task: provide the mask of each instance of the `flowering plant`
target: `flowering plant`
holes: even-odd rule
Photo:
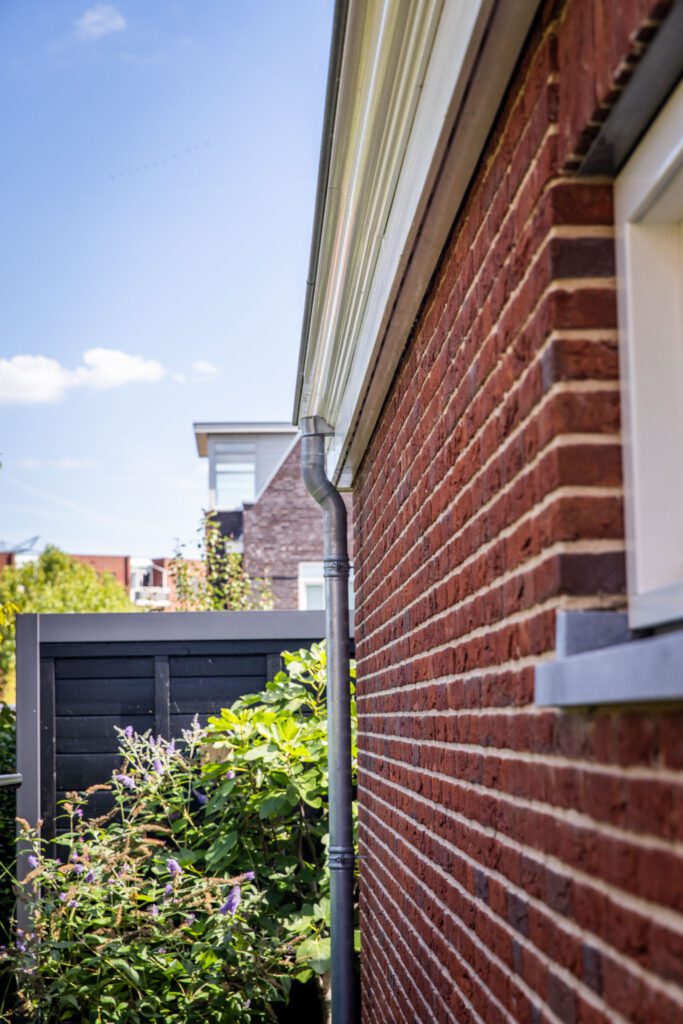
[[[81,1024],[136,1024],[163,1019],[171,1024],[202,1022],[229,1024],[272,1019],[267,1003],[282,996],[279,979],[281,954],[276,940],[261,935],[255,943],[253,925],[263,899],[253,871],[239,871],[223,877],[201,870],[196,852],[185,844],[204,812],[198,753],[199,728],[186,732],[182,746],[126,729],[120,737],[123,764],[108,787],[95,787],[83,794],[70,794],[64,805],[68,825],[55,844],[47,844],[27,822],[20,822],[30,870],[19,891],[32,921],[30,932],[17,931],[16,944],[1,954],[19,979],[20,1005],[15,1018],[10,1010],[0,1020],[31,1019],[40,1011],[42,1021],[69,1021]],[[88,821],[83,810],[92,791],[105,788],[112,791],[115,805],[107,815]]]
[[[313,644],[310,650],[282,653],[285,668],[261,693],[244,696],[210,720],[203,743],[207,760],[202,769],[208,798],[201,827],[205,836],[195,844],[205,851],[206,870],[229,874],[244,867],[258,868],[259,877],[269,897],[257,909],[259,932],[287,936],[291,959],[290,977],[303,982],[316,978],[324,1003],[330,960],[329,914],[330,910],[327,847],[329,827],[327,749],[326,656],[325,644]],[[356,668],[351,664],[352,761],[356,773],[356,708],[352,690]]]

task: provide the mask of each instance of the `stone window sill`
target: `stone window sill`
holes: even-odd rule
[[[629,633],[626,614],[617,612],[557,612],[557,656],[556,661],[538,664],[535,676],[535,703],[540,706],[570,707],[669,701],[683,701],[683,629],[643,638],[635,638]]]

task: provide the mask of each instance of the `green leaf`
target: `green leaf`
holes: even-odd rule
[[[305,941],[298,947],[296,957],[297,963],[305,963],[316,973],[320,975],[325,973],[329,968],[330,964],[331,946],[330,937],[323,938],[312,938]]]
[[[269,744],[260,744],[247,750],[243,757],[245,761],[249,762],[260,759],[267,759],[268,754],[276,753],[276,749],[272,744],[268,743]]]
[[[136,988],[139,988],[141,984],[140,976],[136,970],[130,964],[123,960],[119,959],[113,959],[109,962],[111,967],[123,974]]]
[[[239,832],[235,829],[222,836],[211,845],[208,850],[206,856],[207,864],[212,865],[224,859],[227,855],[235,846],[239,838]]]
[[[258,815],[261,820],[271,817],[275,815],[288,806],[287,796],[283,794],[268,797],[259,805]]]

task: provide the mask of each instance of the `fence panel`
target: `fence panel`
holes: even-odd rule
[[[55,835],[58,804],[69,791],[107,782],[118,763],[116,728],[148,729],[167,738],[178,737],[197,714],[202,723],[243,694],[259,691],[279,670],[281,651],[310,645],[324,635],[324,612],[218,612],[79,615],[25,615],[18,618],[17,639],[18,722],[17,729],[18,766],[25,779],[19,792],[18,813],[30,822],[43,819],[43,836]],[[111,795],[99,791],[90,798],[88,812],[102,814],[111,807]]]

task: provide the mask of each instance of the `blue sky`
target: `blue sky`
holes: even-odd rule
[[[0,540],[12,546],[34,535],[72,552],[171,555],[175,538],[192,539],[207,494],[206,460],[197,458],[192,429],[193,420],[290,419],[314,200],[333,0],[121,0],[111,4],[50,0],[23,0],[0,5],[0,108],[4,134],[0,158],[0,460]]]

